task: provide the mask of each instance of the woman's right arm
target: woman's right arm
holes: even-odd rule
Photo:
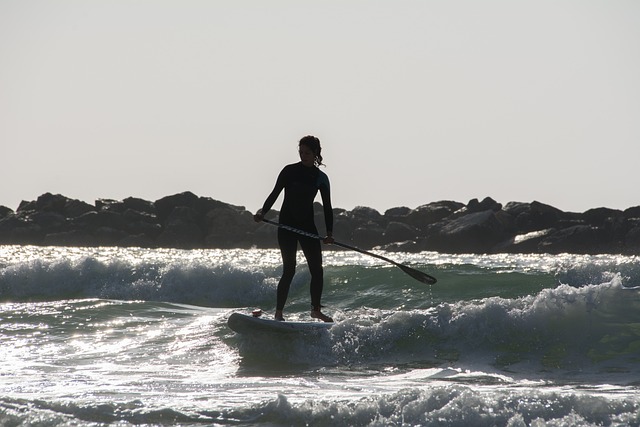
[[[271,208],[284,188],[286,180],[285,179],[285,167],[280,173],[276,181],[274,188],[265,201],[262,208],[258,210],[254,216],[254,220],[257,222],[261,222],[263,220],[264,216]]]

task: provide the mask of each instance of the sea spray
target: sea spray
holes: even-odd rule
[[[635,257],[569,255],[451,255],[428,252],[417,254],[393,253],[394,259],[435,275],[439,282],[432,286],[416,282],[393,266],[348,252],[326,252],[324,304],[336,321],[335,327],[315,335],[283,338],[266,335],[257,340],[233,333],[225,323],[232,312],[262,308],[267,316],[272,315],[280,268],[277,250],[224,250],[196,251],[107,248],[75,248],[0,246],[0,251],[0,424],[13,425],[145,424],[220,425],[487,425],[640,425],[638,389],[640,382],[640,290],[640,261]],[[289,320],[309,320],[309,274],[301,257],[285,311]]]

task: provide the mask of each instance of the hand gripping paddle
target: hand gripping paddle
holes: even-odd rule
[[[383,256],[366,251],[350,245],[334,241],[332,244],[380,259],[390,263],[400,268],[404,272],[413,278],[425,284],[433,284],[437,282],[436,278],[427,274],[402,264],[396,262]],[[269,220],[263,218],[263,222],[273,225],[304,236],[316,239],[323,240],[324,238],[318,235],[297,229],[296,228]]]

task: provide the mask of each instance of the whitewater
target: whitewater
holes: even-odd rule
[[[227,328],[228,315],[260,308],[272,316],[280,267],[278,250],[200,250],[0,246],[0,426],[154,426],[158,425],[225,426],[640,426],[640,258],[633,256],[601,255],[453,255],[437,253],[377,253],[437,277],[437,285],[423,285],[388,263],[351,251],[325,250],[324,311],[337,321],[331,329],[308,334],[243,337]],[[284,315],[290,320],[309,320],[309,274],[301,256]]]

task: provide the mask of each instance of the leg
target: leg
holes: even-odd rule
[[[300,240],[300,245],[306,258],[311,278],[310,288],[311,300],[312,307],[320,307],[321,296],[323,289],[323,274],[322,259],[321,244],[319,240],[311,238],[303,237]]]
[[[319,240],[310,238],[303,238],[300,239],[300,244],[306,259],[311,276],[310,292],[312,309],[311,316],[322,320],[326,322],[332,322],[333,320],[329,317],[321,313],[321,298],[323,290],[323,278],[322,255],[321,245]]]
[[[287,299],[291,283],[295,274],[297,245],[297,236],[293,233],[283,229],[278,229],[278,241],[282,255],[283,269],[282,275],[278,285],[277,292],[276,317],[278,320],[282,320],[282,311]]]

